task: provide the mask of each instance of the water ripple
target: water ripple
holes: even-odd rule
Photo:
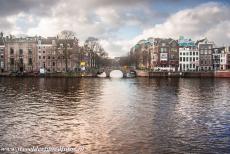
[[[230,80],[226,79],[151,79],[143,78],[114,80],[110,79],[77,79],[71,78],[67,79],[59,78],[0,78],[0,147],[30,147],[35,146],[46,147],[50,146],[55,147],[59,146],[74,147],[81,145],[85,146],[85,153],[175,153],[228,153],[230,149]]]

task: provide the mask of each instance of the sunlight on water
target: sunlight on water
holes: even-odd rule
[[[30,147],[34,146],[45,147],[55,147],[59,146],[68,147],[73,147],[84,146],[85,153],[174,153],[185,153],[189,152],[198,153],[227,153],[230,149],[230,80],[224,79],[155,79],[142,78],[113,80],[111,79],[87,79],[43,78],[39,79],[35,78],[0,78],[0,100],[1,104],[0,109],[0,147]]]

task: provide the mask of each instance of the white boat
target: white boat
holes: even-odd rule
[[[118,70],[114,70],[110,72],[110,78],[123,78],[123,74],[122,71]]]
[[[106,77],[106,73],[104,72],[97,74],[97,77],[101,78],[105,78]]]
[[[126,74],[126,78],[135,78],[136,76],[136,72],[132,71],[131,71],[127,73]]]

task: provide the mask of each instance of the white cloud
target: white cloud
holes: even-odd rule
[[[229,35],[230,31],[230,10],[229,6],[224,6],[218,3],[206,3],[208,4],[203,4],[194,8],[190,9],[186,9],[178,12],[170,16],[164,23],[156,25],[152,28],[144,30],[142,34],[138,36],[133,39],[133,43],[141,39],[145,39],[149,37],[161,37],[166,38],[170,37],[176,39],[181,35],[195,39],[199,39],[203,37],[207,37],[211,40],[215,41],[217,44],[230,43],[230,39]]]
[[[7,30],[17,34],[23,32],[21,27],[17,23],[18,19],[22,17],[24,20],[28,20],[28,23],[26,24],[27,34],[31,35],[54,36],[62,30],[66,29],[74,31],[81,42],[89,36],[97,37],[102,40],[103,47],[108,51],[110,56],[115,57],[113,56],[125,55],[135,43],[142,39],[146,39],[149,37],[162,37],[167,38],[169,37],[177,39],[180,35],[184,35],[186,37],[190,37],[196,40],[205,37],[207,37],[221,45],[224,43],[230,43],[230,6],[224,6],[219,3],[208,3],[200,5],[194,8],[186,9],[177,12],[167,17],[163,23],[154,25],[154,22],[160,14],[154,10],[150,9],[149,5],[151,0],[145,0],[143,3],[138,0],[132,0],[124,1],[120,0],[116,1],[110,0],[101,0],[103,1],[93,0],[89,1],[71,0],[66,1],[60,0],[57,4],[53,5],[49,11],[46,11],[47,16],[36,16],[35,14],[31,14],[27,12],[21,13],[4,18],[0,18],[0,27],[7,27],[6,24],[11,25],[6,28]],[[124,34],[118,34],[119,29],[125,26],[131,26],[129,25],[144,29],[142,33],[130,40],[119,36]],[[5,24],[1,26],[4,22]]]

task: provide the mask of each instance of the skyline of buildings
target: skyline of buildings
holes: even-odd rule
[[[79,46],[79,41],[76,37],[66,40],[57,36],[44,38],[40,36],[19,38],[12,36],[5,36],[5,38],[1,32],[0,43],[0,52],[1,56],[0,60],[1,71],[11,72],[15,71],[24,72],[37,72],[41,69],[45,69],[48,72],[52,73],[57,72],[77,71],[83,69],[97,68],[101,67],[100,63],[106,66],[106,61],[102,62],[100,58],[109,58],[108,54],[100,45],[98,39],[91,37],[88,38],[83,46]],[[191,39],[180,36],[178,40],[175,40],[171,38],[155,38],[151,37],[146,40],[141,40],[131,48],[128,58],[129,63],[126,65],[134,66],[138,69],[146,69],[158,71],[202,71],[225,70],[230,68],[230,58],[229,47],[220,47],[206,38],[201,40],[194,41]]]
[[[204,71],[225,70],[230,69],[230,54],[229,50],[230,46],[218,46],[213,42],[210,41],[206,38],[201,40],[193,41],[192,39],[188,39],[181,36],[178,40],[174,40],[170,38],[169,39],[161,38],[149,38],[146,40],[141,40],[135,45],[131,48],[128,57],[128,63],[140,69],[151,69],[157,71]]]
[[[44,38],[40,36],[30,37],[18,38],[11,36],[12,35],[3,37],[3,33],[1,33],[0,42],[0,52],[1,56],[0,60],[1,64],[1,72],[39,72],[40,69],[45,69],[45,71],[50,73],[57,72],[61,72],[78,71],[82,69],[87,72],[87,69],[96,68],[102,65],[103,60],[108,58],[108,55],[100,45],[97,39],[92,37],[87,40],[83,46],[80,46],[76,37],[65,39],[58,37],[50,37]]]

